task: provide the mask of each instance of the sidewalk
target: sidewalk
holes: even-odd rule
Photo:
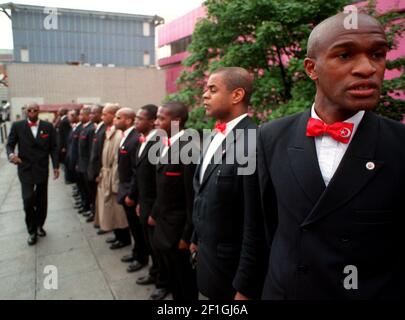
[[[44,228],[47,232],[47,236],[39,239],[36,245],[28,246],[20,188],[16,167],[8,163],[2,144],[0,147],[0,300],[9,299],[34,299],[38,300],[51,299],[102,299],[106,300],[119,299],[148,299],[155,286],[138,286],[135,282],[137,278],[146,274],[149,269],[145,268],[135,273],[126,273],[127,264],[123,263],[119,259],[124,255],[130,253],[130,247],[117,250],[110,250],[104,240],[112,235],[97,235],[92,223],[86,223],[84,217],[76,213],[73,207],[71,187],[64,184],[62,177],[55,181],[50,178],[49,183],[48,217]],[[49,275],[44,273],[44,268],[48,265],[57,266],[58,276],[58,289],[45,289],[44,280]]]

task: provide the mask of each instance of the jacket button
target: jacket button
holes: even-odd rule
[[[298,273],[301,274],[307,274],[308,272],[308,266],[304,265],[299,265],[297,268]]]

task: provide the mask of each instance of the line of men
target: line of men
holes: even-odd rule
[[[344,24],[347,14],[337,14],[316,26],[309,37],[304,69],[317,87],[312,109],[268,123],[259,127],[246,115],[253,90],[253,80],[248,71],[238,67],[219,68],[209,76],[203,98],[207,116],[217,119],[216,130],[207,137],[198,162],[174,161],[191,150],[184,127],[188,117],[187,106],[178,102],[169,102],[160,107],[149,105],[141,107],[136,115],[131,109],[109,104],[102,109],[84,106],[78,116],[75,110],[69,113],[72,130],[67,141],[65,165],[75,179],[82,210],[100,229],[100,233],[114,231],[111,249],[117,249],[134,242],[132,254],[121,260],[133,262],[128,270],[138,270],[146,265],[151,255],[152,263],[148,276],[137,280],[138,284],[156,283],[150,299],[162,299],[171,291],[175,300],[195,300],[199,292],[211,299],[221,300],[259,298],[272,299],[399,299],[402,289],[401,217],[405,187],[405,127],[401,124],[376,115],[371,111],[378,103],[383,80],[388,46],[384,31],[378,21],[365,14],[358,14],[358,28],[348,30]],[[8,149],[10,161],[27,171],[23,165],[30,153],[23,153],[21,159],[13,153],[19,130],[29,133],[29,122],[20,122],[11,128]],[[257,150],[257,168],[249,174],[238,174],[245,164],[219,160],[238,153],[238,147],[243,146],[242,153],[255,156]],[[49,128],[40,123],[42,137],[38,139],[54,157]],[[248,142],[250,130],[258,130],[257,145],[252,155]],[[152,162],[148,152],[158,143],[158,163]],[[166,132],[166,139],[156,139],[155,128]],[[181,130],[172,132],[172,122],[178,123]],[[90,177],[88,170],[93,166],[95,174]],[[97,114],[101,114],[101,122],[97,125]],[[105,131],[102,135],[97,130],[103,126]]]

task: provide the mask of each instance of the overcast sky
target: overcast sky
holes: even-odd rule
[[[69,8],[90,10],[114,12],[153,15],[158,15],[164,18],[166,22],[167,22],[181,16],[198,7],[203,3],[203,0],[110,0],[106,1],[94,0],[36,0],[23,0],[19,1],[14,1],[15,3],[31,5],[35,5],[51,7]],[[11,22],[4,13],[0,12],[0,49],[13,49]],[[0,0],[0,3],[6,3],[12,1]]]

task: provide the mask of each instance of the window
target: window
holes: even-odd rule
[[[143,63],[145,66],[150,65],[150,54],[146,51],[145,50],[143,57]]]
[[[188,46],[190,45],[191,41],[191,36],[189,36],[184,38],[183,38],[174,42],[170,44],[171,48],[171,55],[174,55],[178,53],[185,52]]]
[[[20,49],[20,56],[21,62],[29,62],[29,53],[28,49],[24,48]]]
[[[143,36],[150,36],[150,23],[148,22],[144,22],[143,25]]]

